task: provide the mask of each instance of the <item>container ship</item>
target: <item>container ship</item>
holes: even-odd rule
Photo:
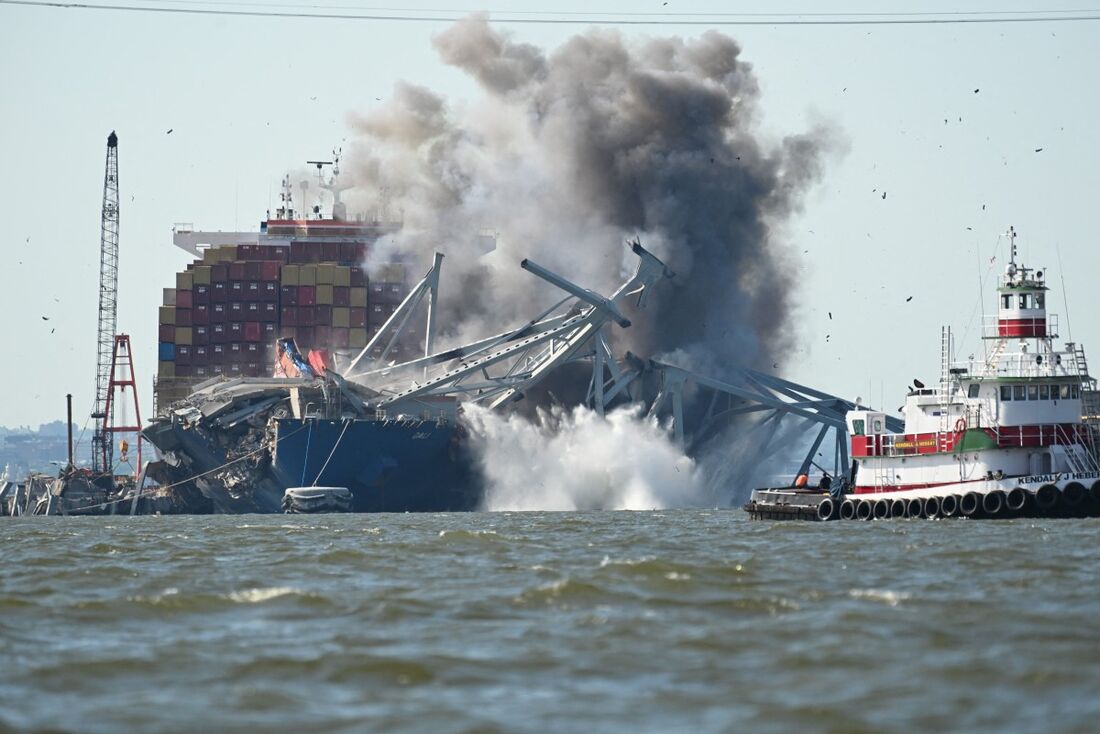
[[[387,418],[367,409],[364,402],[375,394],[339,379],[333,364],[363,350],[410,294],[405,262],[380,264],[369,277],[363,266],[376,240],[399,229],[399,223],[348,218],[334,182],[336,166],[328,186],[333,195],[332,217],[325,217],[317,205],[304,217],[295,210],[289,177],[283,181],[280,207],[261,222],[258,232],[203,232],[186,223],[173,227],[173,243],[196,258],[176,275],[175,287],[166,289],[159,313],[159,361],[154,387],[154,418],[142,434],[162,455],[148,467],[147,477],[205,498],[201,509],[216,512],[280,512],[285,488],[322,483],[351,489],[355,511],[457,510],[473,508],[455,405]],[[417,324],[409,324],[394,343],[377,347],[371,356],[400,361],[423,349],[424,335]],[[317,355],[320,362],[295,368],[283,344],[295,355]]]
[[[940,384],[933,388],[915,380],[905,399],[903,433],[889,432],[886,413],[858,408],[846,412],[852,459],[849,475],[825,483],[829,487],[755,489],[744,509],[757,519],[860,519],[961,517],[976,518],[1100,514],[1100,393],[1088,370],[1083,346],[1070,342],[1058,349],[1058,318],[1048,311],[1049,287],[1043,271],[1018,264],[1014,230],[1009,231],[1011,256],[997,291],[997,313],[983,325],[984,359],[953,364],[951,330],[943,329]]]
[[[609,298],[585,289],[526,259],[519,266],[566,294],[549,310],[504,332],[434,352],[441,253],[417,283],[410,283],[406,264],[397,260],[365,272],[362,268],[378,238],[395,231],[399,225],[347,219],[333,181],[327,186],[335,195],[330,219],[315,207],[310,218],[295,217],[289,184],[284,180],[283,206],[254,233],[200,232],[177,224],[174,241],[197,258],[177,275],[176,288],[166,291],[160,314],[160,356],[155,391],[155,417],[141,433],[160,453],[140,481],[203,500],[189,511],[246,512],[309,511],[310,505],[342,504],[349,491],[351,511],[447,511],[476,509],[482,499],[462,422],[463,405],[474,403],[494,409],[519,401],[558,366],[590,359],[601,378],[592,384],[601,403],[625,392],[628,382],[611,355],[602,330],[613,322],[624,328],[631,324],[618,307],[630,297],[642,305],[647,288],[672,273],[637,242],[629,244],[638,268]],[[493,241],[482,236],[483,250],[492,250]],[[284,502],[305,498],[289,510]],[[607,382],[607,369],[619,379]]]

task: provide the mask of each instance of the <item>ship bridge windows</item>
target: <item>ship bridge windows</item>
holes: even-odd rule
[[[1002,308],[1007,310],[1012,308],[1012,294],[1003,294],[1002,299]]]
[[[1001,402],[1020,401],[1040,401],[1080,399],[1080,389],[1078,385],[1070,384],[1030,384],[1000,384],[1000,398]]]
[[[968,391],[967,396],[972,399],[979,397],[980,387],[980,383],[971,383],[968,387]]]

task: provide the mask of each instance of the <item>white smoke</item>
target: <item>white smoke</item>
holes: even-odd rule
[[[618,408],[602,418],[586,407],[540,409],[534,420],[515,414],[502,415],[477,406],[467,406],[466,417],[485,482],[484,509],[495,511],[534,510],[563,511],[590,510],[642,510],[713,505],[697,465],[672,444],[668,431],[654,420],[641,417],[638,408]]]

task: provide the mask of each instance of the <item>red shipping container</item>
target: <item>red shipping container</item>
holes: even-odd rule
[[[349,305],[350,289],[349,287],[341,286],[335,286],[333,289],[333,306],[346,307]]]
[[[318,325],[314,327],[314,342],[313,347],[322,348],[326,348],[331,346],[332,332],[331,326],[325,325]]]
[[[299,306],[311,306],[315,304],[316,292],[315,286],[299,286],[297,300]]]
[[[353,287],[362,287],[368,284],[366,273],[359,267],[352,267],[350,273],[350,285]]]
[[[333,348],[347,348],[349,345],[349,328],[336,327],[332,329],[332,335],[331,344]]]
[[[175,326],[168,324],[160,324],[159,326],[158,337],[160,342],[171,343],[175,343]]]
[[[227,293],[228,289],[227,283],[223,281],[212,283],[212,294],[211,301],[215,303],[225,303],[228,299]]]
[[[281,310],[280,319],[280,323],[284,326],[292,327],[297,325],[298,319],[298,309],[293,306],[283,306]]]
[[[177,364],[191,364],[192,358],[192,347],[189,345],[177,345],[176,350],[176,356],[175,360]]]
[[[229,281],[241,281],[245,280],[245,263],[242,261],[236,261],[228,264],[229,276]]]
[[[349,308],[349,323],[352,328],[365,328],[368,324],[366,308]]]
[[[209,343],[209,326],[195,326],[193,330],[193,343],[196,345],[205,345]]]
[[[268,322],[274,322],[278,320],[279,312],[279,308],[277,303],[263,303],[263,310],[261,316],[261,321]]]
[[[192,313],[190,309],[182,309],[177,306],[175,311],[176,315],[176,326],[192,326]]]
[[[211,277],[212,283],[223,283],[229,280],[229,265],[225,262],[219,262],[211,265]]]
[[[209,285],[203,284],[196,284],[193,291],[193,300],[195,304],[209,304],[211,301],[211,290]]]
[[[298,304],[298,286],[282,286],[280,293],[280,303],[284,306],[293,306]]]
[[[297,309],[297,326],[313,326],[315,322],[315,306],[303,306],[299,305]]]
[[[206,304],[196,304],[193,313],[192,320],[195,325],[205,325],[210,323],[210,307]]]
[[[192,290],[177,290],[176,297],[176,307],[188,309],[192,308],[194,303]]]
[[[262,264],[258,261],[248,261],[244,263],[244,279],[251,281],[256,281],[260,280],[262,269]]]
[[[260,322],[246,322],[244,325],[244,337],[247,342],[259,342],[262,337],[262,328]]]
[[[326,242],[321,244],[321,261],[326,262],[339,262],[341,256],[340,243],[336,242]]]
[[[226,325],[222,323],[216,323],[211,325],[210,340],[215,344],[222,344],[228,341],[228,329]]]
[[[280,264],[278,261],[270,260],[265,260],[260,265],[260,270],[259,279],[266,281],[278,281],[280,273]]]
[[[328,305],[316,305],[314,308],[314,320],[316,325],[331,325],[332,319],[332,306]]]
[[[243,322],[231,322],[228,326],[227,332],[229,335],[230,342],[240,340],[243,336]]]

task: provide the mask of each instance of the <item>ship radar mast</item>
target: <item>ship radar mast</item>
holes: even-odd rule
[[[346,220],[346,206],[340,199],[341,192],[349,188],[349,185],[339,183],[340,167],[340,160],[342,153],[342,148],[335,148],[332,152],[332,161],[311,160],[306,163],[316,166],[318,183],[320,188],[329,192],[333,196],[332,218],[336,220]],[[331,173],[326,182],[323,170],[325,166],[331,166]],[[319,207],[314,210],[319,214]]]

